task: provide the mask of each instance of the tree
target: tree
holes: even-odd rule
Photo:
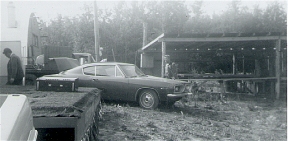
[[[178,34],[183,32],[184,30],[184,26],[186,22],[189,18],[189,12],[187,7],[184,3],[183,1],[159,1],[161,2],[154,1],[150,1],[144,4],[144,9],[147,10],[146,14],[145,14],[147,18],[148,24],[152,29],[152,31],[159,35],[162,33],[176,33]]]
[[[70,36],[69,32],[67,32],[66,28],[68,22],[69,24],[69,19],[65,18],[62,17],[62,15],[58,15],[57,19],[53,20],[51,20],[51,22],[47,28],[45,28],[48,35],[48,41],[50,45],[61,46],[68,46],[70,41]]]
[[[110,11],[107,10],[99,12],[101,17],[99,21],[100,23],[100,46],[104,48],[108,60],[113,61],[112,51],[113,49],[116,61],[120,61],[134,63],[135,51],[139,48],[141,44],[142,28],[142,24],[138,15],[140,10],[138,2],[127,3],[122,1],[122,2],[117,3],[117,5]]]
[[[207,33],[248,32],[281,32],[287,30],[287,24],[286,13],[282,5],[277,2],[272,3],[265,10],[261,9],[256,5],[251,13],[247,7],[241,7],[241,1],[234,0],[230,4],[230,8],[221,14],[214,14],[211,16],[203,13],[201,1],[196,1],[188,8],[183,1],[132,1],[130,2],[120,1],[111,9],[100,9],[98,17],[99,22],[100,46],[104,48],[104,54],[103,58],[108,58],[108,61],[114,61],[112,51],[113,49],[116,61],[134,63],[135,61],[135,54],[138,49],[142,47],[143,27],[143,22],[148,23],[148,41],[154,40],[158,36],[163,33],[172,33],[176,34],[187,33]],[[90,5],[83,5],[84,14],[70,18],[59,15],[56,19],[52,19],[49,23],[42,22],[43,30],[48,36],[48,45],[71,46],[75,52],[88,52],[93,55],[95,51],[94,29],[94,23],[93,7]]]
[[[95,51],[95,42],[94,37],[95,39],[94,32],[94,15],[92,14],[93,10],[93,8],[92,7],[88,5],[84,5],[84,13],[77,18],[74,18],[73,21],[74,22],[73,37],[72,39],[74,40],[73,48],[74,52],[85,52],[90,53],[94,55]]]
[[[134,61],[135,56],[135,52],[142,46],[143,26],[142,28],[143,22],[147,22],[148,24],[150,34],[151,33],[155,33],[156,36],[161,34],[164,32],[170,32],[181,33],[183,30],[183,26],[188,18],[187,15],[188,11],[183,2],[175,2],[177,1],[169,2],[159,2],[155,1],[141,2],[136,2],[136,1],[128,3],[121,1],[114,7],[109,22],[101,22],[104,26],[105,30],[100,30],[104,32],[99,36],[104,36],[110,39],[109,42],[106,39],[104,45],[108,45],[114,50],[117,61]]]
[[[263,18],[263,27],[266,32],[282,32],[287,31],[287,14],[284,9],[283,5],[280,5],[280,3],[276,1],[267,6],[266,10],[264,11]]]

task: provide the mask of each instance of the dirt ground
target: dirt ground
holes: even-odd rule
[[[200,95],[197,103],[193,100],[176,102],[173,107],[160,106],[160,107],[154,110],[144,110],[134,103],[114,102],[102,101],[101,119],[99,125],[99,140],[112,141],[153,140],[174,141],[191,140],[195,141],[218,140],[224,141],[228,140],[253,141],[287,141],[287,103],[286,98],[275,101],[269,99],[264,96],[232,95],[234,94],[226,96],[228,97],[222,102],[214,99],[207,100]],[[30,94],[34,86],[32,87],[15,86],[15,88],[2,86],[0,90],[1,93],[23,93]]]
[[[224,102],[216,101],[215,100],[207,101],[202,100],[197,102],[195,107],[195,101],[185,102],[176,102],[172,108],[163,106],[155,110],[145,110],[141,108],[136,104],[132,103],[114,102],[102,102],[102,119],[100,122],[100,140],[122,141],[127,140],[151,140],[180,141],[185,140],[194,141],[219,140],[224,141],[228,140],[253,141],[287,141],[287,109],[286,100],[273,101],[265,98],[266,97],[259,97],[240,95],[241,96],[230,95]]]

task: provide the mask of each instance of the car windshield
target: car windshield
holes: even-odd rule
[[[133,65],[120,65],[121,69],[122,69],[126,76],[130,77],[145,76],[145,75],[137,66]]]

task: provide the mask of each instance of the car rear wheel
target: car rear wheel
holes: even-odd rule
[[[159,99],[156,93],[154,92],[156,91],[150,90],[143,90],[140,94],[139,101],[139,105],[144,108],[147,109],[155,109],[157,107],[159,103]]]

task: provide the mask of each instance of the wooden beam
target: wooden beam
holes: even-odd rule
[[[162,62],[161,73],[161,77],[165,78],[164,77],[165,69],[165,62],[166,48],[166,43],[164,42],[162,42]]]
[[[275,41],[277,42],[275,44],[276,52],[275,67],[275,73],[276,73],[275,75],[277,80],[275,85],[276,99],[278,100],[280,96],[280,92],[281,88],[280,89],[281,83],[280,85],[281,81],[281,40],[279,39]]]
[[[252,50],[242,50],[238,49],[230,50],[226,49],[218,50],[212,48],[211,47],[209,51],[207,47],[207,49],[201,49],[201,48],[198,50],[194,49],[196,50],[189,50],[189,47],[188,50],[167,50],[166,48],[166,53],[205,53],[218,51],[222,51],[226,53],[235,53],[235,52],[239,53],[243,53],[252,52]],[[163,51],[161,50],[146,50],[145,53],[160,53]],[[253,50],[254,53],[263,53],[263,50]],[[267,51],[267,50],[264,52],[268,52],[271,50]],[[272,49],[271,51],[273,51]]]
[[[236,41],[249,41],[266,40],[276,40],[280,39],[283,40],[287,40],[287,36],[260,36],[254,37],[255,36],[251,37],[217,37],[199,38],[159,38],[158,42],[216,42],[223,41],[221,42]]]
[[[164,34],[162,34],[155,39],[140,49],[143,50],[144,50],[156,42],[159,41],[160,38],[164,37]]]
[[[261,81],[263,80],[268,81],[272,81],[272,82],[276,80],[276,77],[260,77],[256,78],[195,78],[183,79],[179,79],[177,80],[188,81],[194,80],[203,81],[222,81],[220,80],[227,81]]]

